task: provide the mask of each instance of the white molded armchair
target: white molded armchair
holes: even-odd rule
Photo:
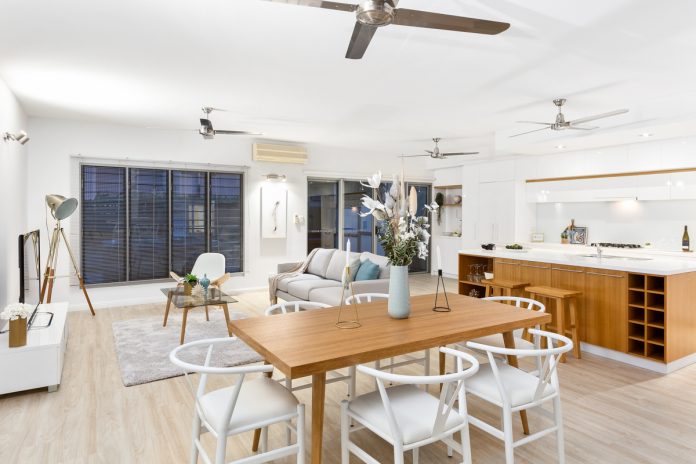
[[[341,405],[341,464],[349,464],[351,452],[365,463],[376,464],[381,463],[349,439],[350,434],[365,427],[394,446],[394,464],[404,464],[404,452],[412,450],[414,464],[418,463],[418,451],[420,447],[442,440],[448,447],[448,454],[451,458],[453,449],[461,454],[465,464],[471,463],[467,410],[464,381],[478,371],[479,363],[472,355],[441,346],[441,352],[455,357],[457,371],[451,374],[431,376],[411,376],[388,373],[360,365],[357,370],[375,378],[379,390],[362,396],[350,401],[343,401]],[[438,399],[415,385],[438,385],[443,387]],[[461,433],[461,443],[457,443],[452,437],[457,433]],[[394,387],[386,388],[385,382],[402,384]],[[471,365],[464,370],[464,362]],[[351,421],[357,422],[352,428]]]
[[[170,362],[182,368],[188,380],[188,372],[201,373],[198,389],[194,392],[195,404],[192,437],[193,444],[190,459],[191,464],[197,464],[199,452],[205,463],[225,464],[227,437],[256,429],[261,429],[261,450],[259,454],[236,461],[246,464],[271,462],[286,456],[297,455],[297,464],[303,464],[305,454],[304,407],[289,390],[267,376],[273,372],[273,365],[250,365],[234,367],[211,367],[210,363],[214,347],[237,340],[236,337],[200,340],[179,346],[170,353]],[[296,444],[290,444],[290,433],[286,446],[272,450],[267,449],[268,426],[281,422],[296,435]],[[212,375],[238,375],[235,385],[206,393],[207,376]],[[179,356],[181,352],[195,346],[209,346],[203,366],[182,360]],[[209,458],[200,441],[201,432],[209,432],[216,437],[217,443],[214,462]],[[248,374],[263,374],[252,380],[245,380]],[[292,426],[292,420],[296,420],[296,427]]]
[[[199,279],[206,275],[210,281],[210,286],[220,288],[221,285],[231,277],[226,271],[226,265],[225,256],[219,253],[204,253],[198,256],[190,273],[196,275]],[[171,270],[170,275],[180,286],[183,282],[183,278]]]

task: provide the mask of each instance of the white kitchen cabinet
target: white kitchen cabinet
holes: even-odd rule
[[[477,227],[477,240],[481,243],[495,242],[500,243],[510,243],[514,242],[515,224],[515,194],[514,181],[506,181],[502,182],[479,183],[479,211]]]
[[[673,173],[669,175],[669,179],[670,199],[678,200],[683,199],[696,199],[696,172],[690,171],[686,172]]]

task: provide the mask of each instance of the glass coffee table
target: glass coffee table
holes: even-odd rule
[[[236,299],[226,294],[217,288],[209,288],[206,296],[187,295],[182,285],[174,288],[161,288],[162,293],[167,296],[167,303],[164,316],[163,326],[166,326],[171,305],[173,304],[178,308],[183,310],[180,344],[184,343],[188,311],[197,308],[205,307],[206,316],[206,320],[209,320],[208,309],[209,306],[219,306],[223,310],[226,322],[228,334],[232,336],[230,325],[230,318],[228,308],[228,303],[237,303]]]

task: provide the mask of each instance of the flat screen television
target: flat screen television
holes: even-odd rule
[[[34,307],[28,321],[29,329],[34,324],[41,297],[41,278],[40,233],[39,229],[24,234],[20,234],[18,238],[18,246],[19,254],[18,258],[19,268],[19,302],[31,305]]]

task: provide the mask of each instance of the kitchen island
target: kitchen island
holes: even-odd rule
[[[581,291],[582,295],[578,302],[579,334],[582,350],[666,374],[696,361],[696,259],[686,259],[665,254],[603,250],[599,253],[593,248],[580,246],[563,249],[531,249],[519,251],[500,249],[490,251],[479,249],[460,250],[458,258],[458,289],[460,294],[484,294],[484,285],[471,276],[484,265],[498,279],[521,281],[534,286],[549,286]]]

